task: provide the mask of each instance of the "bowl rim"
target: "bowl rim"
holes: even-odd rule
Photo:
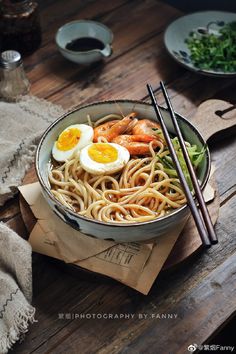
[[[101,50],[99,49],[93,49],[86,51],[75,51],[77,52],[68,49],[64,47],[60,44],[58,39],[59,35],[67,26],[79,23],[80,24],[85,23],[90,24],[88,23],[94,24],[98,26],[102,27],[108,32],[109,32],[110,37],[107,43],[105,43],[103,42],[105,46],[110,45],[113,41],[114,37],[113,33],[109,27],[108,27],[104,24],[100,22],[91,20],[85,20],[81,19],[83,20],[74,20],[66,23],[59,28],[56,33],[55,38],[56,45],[57,45],[60,50],[61,48],[61,50],[74,55],[91,53],[96,52],[101,52]],[[79,37],[77,38],[81,38],[83,37]]]
[[[156,218],[152,220],[142,222],[124,223],[106,222],[93,219],[78,214],[70,209],[66,207],[57,200],[53,195],[45,183],[41,175],[39,165],[39,160],[41,148],[45,139],[50,131],[61,121],[71,114],[80,110],[88,107],[95,106],[103,104],[113,104],[126,103],[141,104],[149,107],[153,107],[150,103],[137,100],[121,99],[116,100],[107,100],[95,102],[80,106],[73,109],[64,114],[57,119],[46,129],[41,138],[36,150],[35,161],[35,165],[36,173],[37,177],[42,189],[46,192],[48,197],[61,208],[66,210],[70,214],[74,217],[84,220],[93,224],[97,224],[105,226],[120,227],[128,227],[139,226],[145,225],[164,220],[173,218],[177,214],[182,211],[188,207],[187,203],[180,207],[174,210],[169,214],[162,217]],[[179,119],[183,121],[195,132],[201,142],[206,146],[206,173],[200,186],[202,191],[206,185],[208,181],[211,169],[211,163],[210,152],[207,144],[205,140],[201,134],[195,126],[189,121],[181,115],[175,111]],[[167,108],[160,106],[161,109],[167,111]]]
[[[167,51],[172,58],[179,64],[183,67],[188,69],[193,72],[201,74],[207,76],[214,77],[219,78],[217,77],[226,78],[232,78],[236,76],[236,71],[232,72],[217,71],[211,70],[204,70],[200,69],[191,62],[191,65],[188,64],[181,61],[176,57],[167,43],[167,32],[170,31],[171,27],[178,22],[183,20],[183,18],[188,18],[197,14],[200,15],[204,13],[218,13],[224,15],[236,15],[234,12],[227,11],[213,10],[204,10],[202,11],[197,11],[186,14],[177,18],[171,22],[169,24],[166,28],[164,32],[164,44]]]

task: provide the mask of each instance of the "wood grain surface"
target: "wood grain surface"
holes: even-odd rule
[[[36,308],[36,318],[38,322],[32,325],[23,343],[17,343],[14,347],[12,354],[47,353],[91,354],[96,353],[140,353],[163,354],[188,353],[187,346],[192,343],[205,344],[235,314],[236,306],[236,255],[235,219],[236,197],[236,146],[235,131],[228,129],[229,136],[216,135],[210,141],[211,157],[216,168],[215,175],[219,192],[220,204],[219,219],[215,227],[220,243],[206,251],[199,252],[177,268],[163,272],[158,277],[148,296],[144,296],[125,286],[112,281],[101,280],[83,272],[74,274],[67,272],[65,268],[43,256],[33,254],[33,284],[34,290],[33,303]],[[148,100],[145,84],[148,80],[155,89],[156,97],[161,105],[164,101],[159,88],[159,79],[165,80],[175,110],[186,117],[191,121],[201,103],[209,99],[225,100],[233,104],[236,100],[236,80],[204,77],[188,71],[181,67],[169,57],[163,45],[163,30],[173,20],[183,14],[179,11],[157,0],[135,0],[93,1],[72,0],[68,2],[61,0],[40,0],[43,35],[42,47],[32,55],[24,59],[25,68],[32,83],[32,93],[68,108],[97,100],[125,98]],[[66,61],[57,51],[54,41],[55,31],[62,25],[70,20],[88,18],[103,22],[114,32],[114,53],[106,62],[85,68]],[[27,237],[28,233],[21,218],[18,197],[4,204],[0,211],[0,220],[5,222],[23,237]],[[75,314],[87,315],[96,314],[129,314],[133,316],[111,320],[103,318],[74,318]],[[177,318],[161,319],[154,316],[164,314],[177,314]],[[218,116],[214,126],[218,130]],[[64,319],[60,319],[58,314],[64,314]],[[198,120],[202,121],[206,118],[200,116]]]

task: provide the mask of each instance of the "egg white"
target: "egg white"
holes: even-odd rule
[[[67,160],[71,158],[75,152],[79,151],[80,150],[93,141],[93,136],[94,134],[93,129],[91,126],[84,124],[76,124],[70,126],[63,130],[60,134],[72,128],[76,128],[80,130],[81,133],[80,138],[76,146],[69,150],[65,151],[59,150],[57,147],[57,141],[55,142],[52,150],[52,154],[55,160],[62,162]]]
[[[118,154],[117,158],[115,161],[107,163],[103,163],[97,162],[90,158],[89,153],[88,155],[88,150],[93,144],[88,145],[81,150],[80,157],[80,162],[83,169],[92,174],[99,175],[105,174],[107,173],[111,174],[119,171],[126,165],[130,158],[130,155],[128,150],[124,147],[115,143],[105,143],[112,146],[117,150]]]

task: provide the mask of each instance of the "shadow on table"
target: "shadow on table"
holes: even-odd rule
[[[78,82],[82,86],[82,90],[98,79],[102,72],[106,64],[102,60],[87,66],[85,66],[71,62],[67,60],[58,54],[55,58],[55,60],[49,64],[49,68],[50,72],[63,79],[68,83],[68,87],[72,83]]]
[[[225,11],[236,12],[236,2],[231,0],[200,0],[196,1],[182,0],[162,0],[162,2],[166,3],[184,12],[204,11],[205,10],[214,10]]]

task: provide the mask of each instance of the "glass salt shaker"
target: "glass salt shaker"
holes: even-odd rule
[[[28,93],[30,88],[30,84],[28,79],[26,76],[23,66],[23,64],[20,53],[16,51],[12,50],[1,52],[0,59],[1,78],[0,85],[0,97],[8,101],[15,101],[20,97],[18,96],[24,95]]]

